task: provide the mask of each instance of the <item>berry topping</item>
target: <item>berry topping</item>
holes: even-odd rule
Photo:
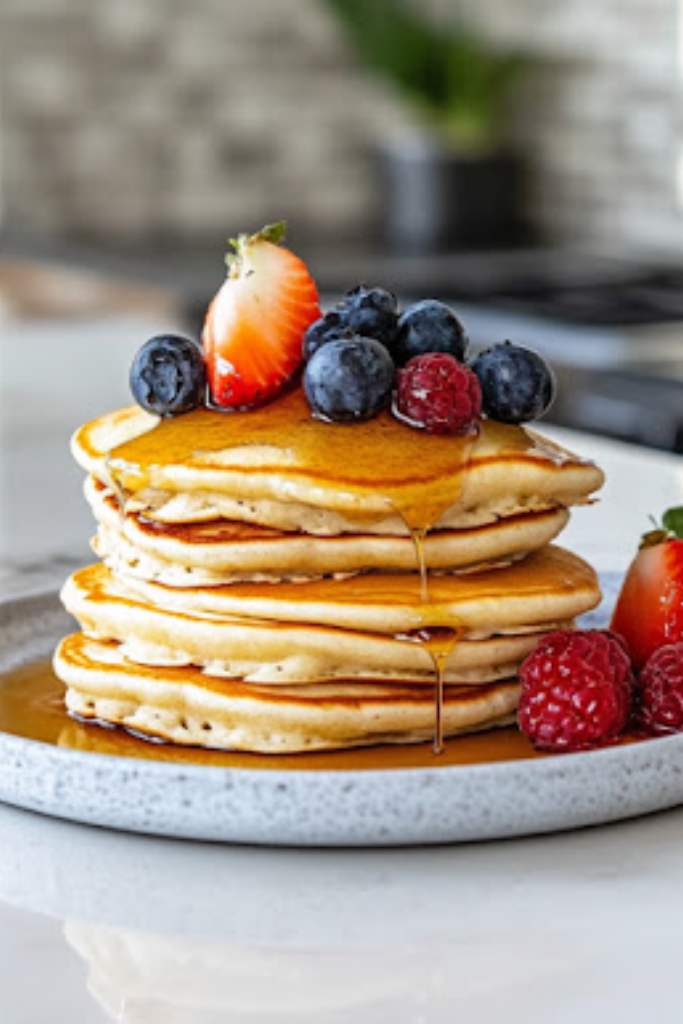
[[[284,236],[284,224],[275,224],[252,236],[242,235],[232,243],[237,253],[227,257],[228,276],[209,307],[204,327],[203,338],[212,401],[220,407],[243,408],[263,403],[277,395],[301,364],[303,336],[310,324],[321,317],[316,286],[304,263],[295,255],[278,244]]]
[[[380,288],[371,288],[361,285],[349,291],[338,305],[336,311],[343,321],[355,334],[377,340],[391,349],[393,345],[397,327],[398,309],[396,296],[387,290]]]
[[[423,428],[434,434],[463,434],[470,431],[480,416],[481,408],[481,392],[478,380],[473,372],[450,355],[433,353],[413,358],[398,374],[398,382],[394,410],[396,415],[413,426]]]
[[[201,350],[195,342],[183,337],[172,335],[162,335],[151,338],[143,345],[135,357],[130,370],[130,387],[135,401],[147,411],[166,417],[189,411],[204,403],[206,384],[206,369]]]
[[[398,321],[398,327],[394,352],[397,365],[403,366],[411,359],[417,356],[436,352],[449,354],[463,362],[468,342],[463,326],[450,308],[441,302],[433,299],[425,299],[414,304],[404,311]]]
[[[640,676],[639,682],[637,719],[650,733],[661,734],[683,731],[683,642],[664,645],[649,658]]]
[[[608,744],[617,738],[626,725],[630,710],[633,679],[629,658],[620,639],[607,631],[559,631],[546,636],[527,657],[520,668],[521,695],[518,713],[519,726],[538,749],[556,752],[571,752]]]
[[[555,393],[555,380],[551,369],[543,358],[531,350],[505,342],[481,353],[471,365],[481,384],[484,412],[491,418],[505,423],[519,424],[540,418],[552,403]]]
[[[362,337],[330,341],[316,352],[307,364],[303,380],[304,389],[311,409],[317,417],[336,422],[344,422],[369,419],[389,404],[394,380],[394,365],[385,347],[375,340]]]
[[[610,627],[624,638],[635,667],[639,671],[653,652],[662,646],[683,640],[683,508],[675,508],[665,512],[662,528],[653,530],[643,536],[639,550],[626,575],[617,602]]]
[[[330,341],[345,337],[350,338],[354,336],[353,331],[344,324],[342,316],[337,311],[331,311],[313,323],[305,333],[303,341],[303,358],[307,362],[317,350]]]

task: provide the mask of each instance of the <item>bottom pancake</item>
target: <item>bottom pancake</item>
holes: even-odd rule
[[[289,753],[346,748],[384,743],[411,743],[429,741],[434,735],[435,707],[431,689],[422,684],[337,681],[309,686],[264,686],[208,676],[195,667],[164,668],[144,666],[127,661],[118,643],[97,641],[78,633],[63,640],[55,654],[55,671],[68,686],[66,701],[70,714],[117,725],[154,738],[183,745],[261,753]],[[519,684],[510,680],[473,687],[445,686],[442,728],[446,737],[510,724],[518,702]]]

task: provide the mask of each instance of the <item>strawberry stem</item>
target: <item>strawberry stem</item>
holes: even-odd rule
[[[652,516],[648,516],[654,528],[643,534],[639,545],[639,549],[650,547],[674,539],[683,540],[683,506],[677,506],[669,509],[663,514],[661,524]]]
[[[666,529],[658,528],[649,531],[643,535],[642,535],[639,546],[639,550],[656,546],[670,539],[672,535]]]
[[[238,270],[243,253],[250,246],[259,242],[266,242],[277,245],[283,241],[286,233],[286,221],[280,221],[265,226],[258,232],[251,235],[244,233],[228,240],[230,246],[234,248],[235,252],[226,254],[225,261],[230,271]]]

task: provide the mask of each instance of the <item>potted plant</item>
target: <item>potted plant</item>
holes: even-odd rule
[[[413,108],[417,130],[407,138],[382,141],[380,157],[383,174],[384,230],[390,245],[425,252],[457,247],[503,244],[514,236],[518,219],[519,168],[516,158],[506,149],[504,129],[511,93],[526,62],[518,55],[498,52],[463,27],[438,25],[400,0],[325,0],[341,22],[363,63],[392,83]]]

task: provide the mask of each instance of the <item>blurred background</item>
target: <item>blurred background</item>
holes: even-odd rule
[[[176,257],[189,248],[219,249],[234,228],[287,216],[297,236],[321,247],[371,239],[378,226],[379,191],[373,160],[379,145],[410,131],[422,120],[413,94],[376,68],[392,40],[392,13],[413,9],[416,23],[432,23],[437,42],[464,27],[494,54],[519,56],[525,63],[500,126],[503,141],[523,158],[528,177],[523,211],[539,239],[600,249],[610,255],[681,256],[681,134],[683,106],[679,0],[564,0],[563,4],[536,0],[431,0],[336,3],[330,0],[127,0],[0,0],[0,85],[3,230],[127,250],[167,245]],[[384,38],[374,43],[375,65],[371,64],[368,41],[379,19]],[[360,22],[359,32],[348,31],[354,9]]]
[[[453,302],[476,347],[507,339],[541,350],[555,365],[561,389],[550,420],[666,450],[683,452],[683,4],[679,0],[401,0],[108,0],[0,0],[0,424],[5,482],[12,452],[42,451],[41,481],[23,480],[23,494],[44,493],[46,476],[64,490],[66,429],[112,404],[127,401],[127,361],[150,333],[178,329],[198,334],[207,302],[224,276],[222,257],[228,236],[286,217],[290,242],[307,260],[327,302],[361,281],[393,288],[403,301],[431,295]],[[67,502],[62,520],[81,521]]]

